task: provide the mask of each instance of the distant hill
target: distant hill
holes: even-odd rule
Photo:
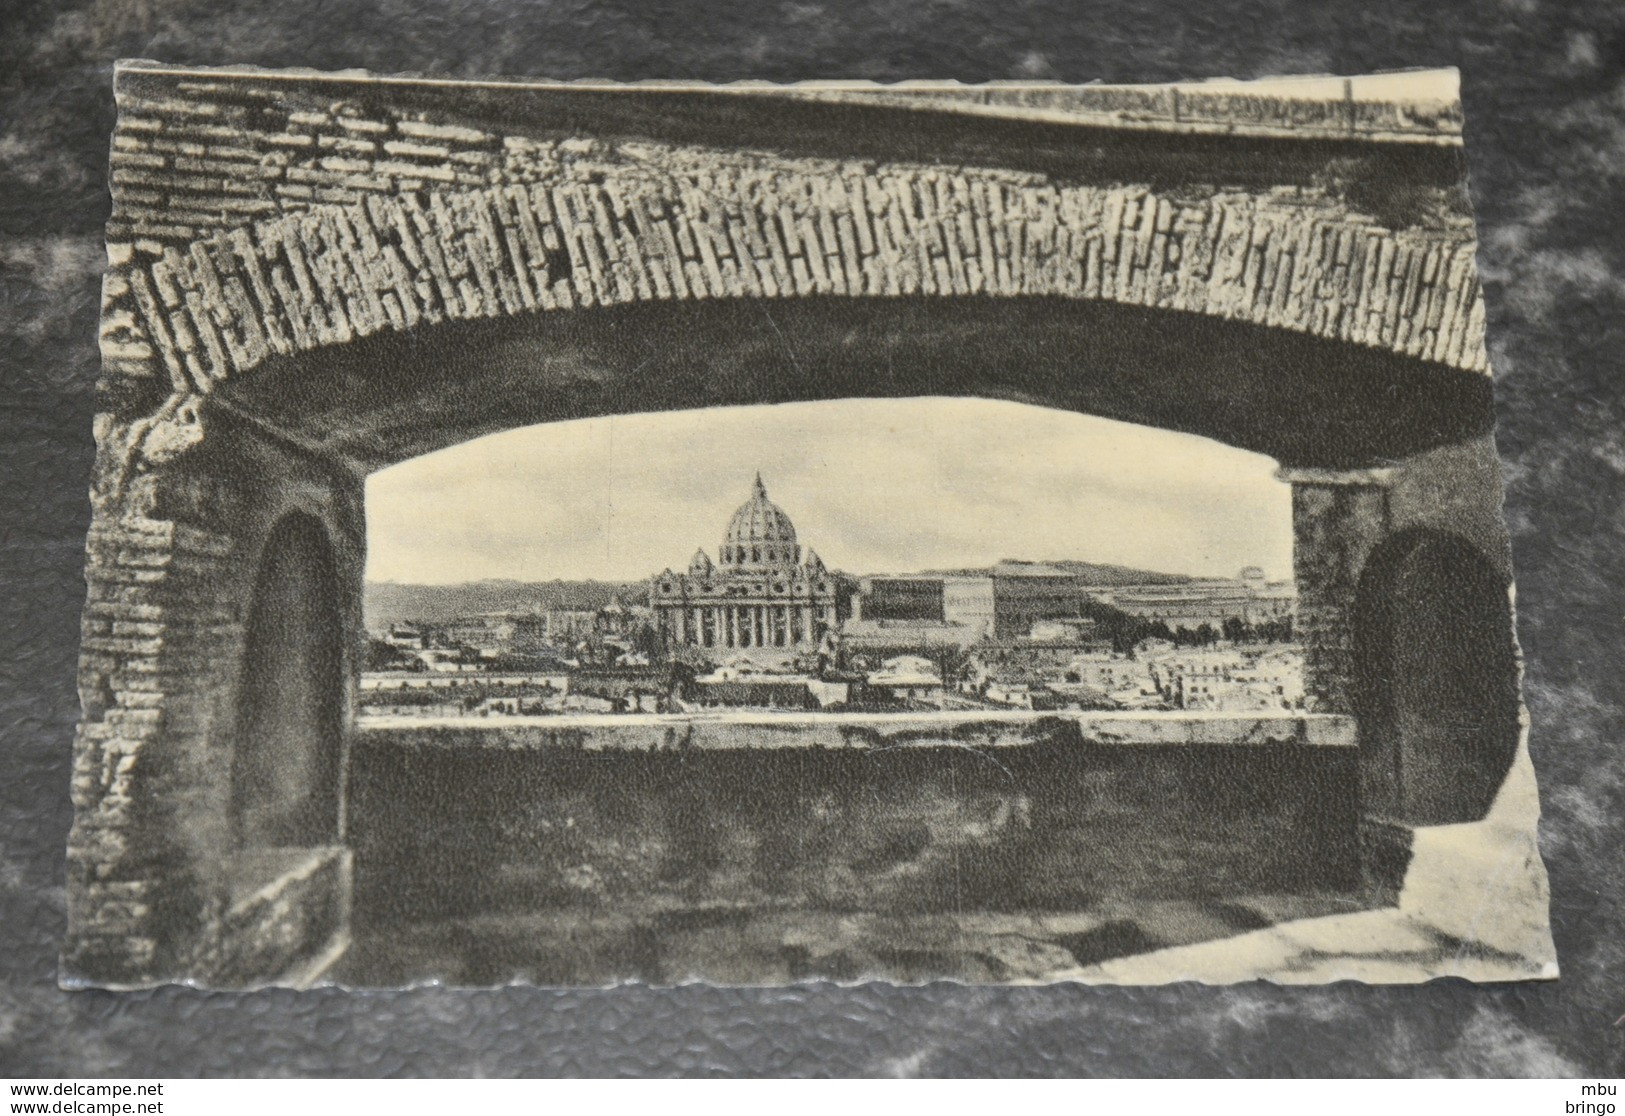
[[[498,611],[538,609],[585,610],[605,607],[615,595],[626,605],[646,603],[648,582],[567,581],[525,582],[510,580],[484,580],[466,583],[427,585],[367,582],[364,592],[364,616],[367,627],[381,627],[406,620],[441,624],[459,617]]]
[[[538,609],[585,610],[602,608],[616,595],[626,605],[646,603],[648,581],[616,582],[591,580],[534,582],[498,579],[462,583],[429,585],[367,582],[364,594],[365,625],[374,628],[407,621],[442,623],[461,617],[499,611]],[[1109,587],[1136,584],[1180,584],[1196,580],[1190,576],[1141,570],[1128,567],[1071,560],[1058,560],[1041,563],[1072,573],[1082,585]],[[990,567],[919,571],[919,576],[986,576]]]
[[[1109,564],[1101,564],[1075,560],[1047,560],[1036,564],[1051,567],[1073,575],[1080,585],[1107,587],[1131,585],[1169,585],[1189,583],[1197,579],[1189,575],[1165,573]],[[975,577],[988,575],[993,567],[921,570],[919,576],[929,577],[942,576],[960,576]]]

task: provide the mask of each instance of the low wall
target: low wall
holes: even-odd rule
[[[1358,774],[1352,721],[1332,716],[1001,714],[917,715],[511,718],[363,722],[353,745],[349,812],[358,929],[523,910],[623,914],[629,919],[720,908],[872,912],[1075,911],[1107,899],[1150,900],[1357,889],[1359,885]]]

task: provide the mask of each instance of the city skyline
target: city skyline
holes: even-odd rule
[[[697,548],[714,558],[728,517],[748,495],[756,472],[796,524],[802,546],[816,549],[831,566],[862,574],[987,565],[1005,558],[1091,561],[1194,576],[1232,577],[1242,566],[1261,565],[1272,579],[1291,577],[1290,491],[1270,458],[1190,435],[1011,402],[959,397],[821,402],[669,412],[572,421],[501,432],[401,463],[368,477],[368,581],[446,585],[483,580],[642,580],[669,568],[683,569]]]

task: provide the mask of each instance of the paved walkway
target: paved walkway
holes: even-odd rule
[[[1090,983],[1148,984],[1193,981],[1217,984],[1259,979],[1285,984],[1354,980],[1377,983],[1415,983],[1449,975],[1476,981],[1555,979],[1559,973],[1548,921],[1549,892],[1535,837],[1538,809],[1533,772],[1523,749],[1490,813],[1483,822],[1419,829],[1397,907],[1289,921],[1241,935],[1123,957],[1057,974],[1052,978]]]
[[[1450,937],[1399,908],[1389,908],[1296,921],[1234,937],[1126,957],[1056,975],[1055,979],[1095,983],[1148,984],[1189,981],[1217,984],[1262,979],[1282,984],[1321,984],[1345,979],[1375,983],[1413,983],[1450,975],[1476,981],[1527,980],[1554,976],[1543,964]]]

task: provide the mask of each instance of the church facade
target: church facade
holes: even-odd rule
[[[828,570],[813,550],[803,553],[790,517],[770,500],[758,473],[749,498],[731,517],[715,563],[703,548],[696,552],[684,573],[667,569],[652,580],[650,598],[658,633],[668,647],[781,649],[786,651],[815,648],[829,631],[836,630],[849,613],[854,582],[847,576]]]

